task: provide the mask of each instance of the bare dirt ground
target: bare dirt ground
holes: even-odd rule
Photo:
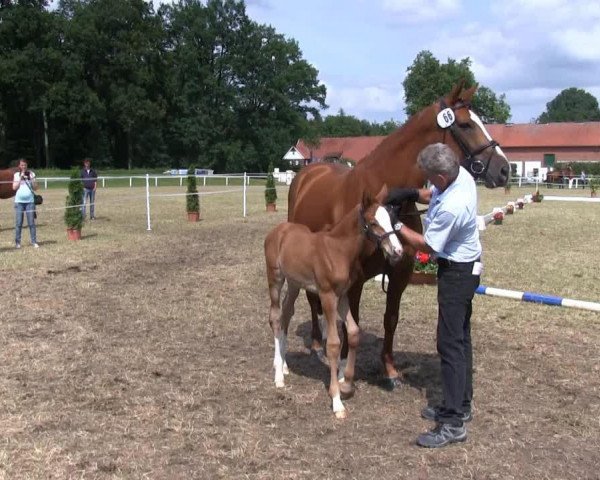
[[[85,226],[83,242],[68,245],[57,214],[40,215],[40,251],[10,249],[12,233],[4,218],[0,232],[2,262],[0,376],[0,478],[11,479],[313,479],[449,479],[594,479],[600,462],[600,315],[593,313],[477,296],[473,329],[475,353],[475,420],[469,425],[467,442],[431,452],[414,446],[415,436],[431,425],[418,417],[426,402],[439,400],[439,367],[435,347],[435,287],[409,286],[403,298],[394,355],[406,378],[404,387],[390,392],[381,386],[379,355],[381,347],[384,298],[377,283],[368,284],[362,305],[362,329],[356,397],[346,402],[350,418],[336,422],[327,395],[328,369],[306,349],[310,335],[307,306],[301,296],[291,325],[286,388],[276,391],[272,382],[272,337],[267,321],[268,302],[261,244],[268,229],[285,218],[285,210],[270,216],[257,207],[245,221],[240,218],[237,204],[220,216],[208,210],[198,225],[186,224],[183,213],[166,205],[152,233],[125,231],[126,213],[106,208],[95,224]],[[532,290],[596,301],[600,299],[597,208],[547,203],[539,204],[484,233],[487,272],[482,284]],[[556,220],[557,210],[577,222],[577,228],[566,228]],[[503,198],[497,194],[482,199],[484,211]]]

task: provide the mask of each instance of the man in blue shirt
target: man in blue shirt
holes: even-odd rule
[[[472,311],[472,300],[479,281],[482,268],[480,261],[481,249],[476,219],[477,207],[477,195],[475,182],[469,173],[461,167],[453,150],[445,144],[437,143],[428,146],[419,153],[418,165],[424,172],[428,181],[433,185],[431,189],[395,189],[390,192],[387,204],[398,205],[405,201],[410,201],[429,204],[429,210],[424,221],[425,231],[423,236],[400,223],[398,234],[402,240],[420,251],[435,254],[438,260],[438,305],[437,348],[441,362],[443,405],[436,407],[426,407],[421,413],[423,417],[438,422],[434,429],[417,437],[417,444],[424,447],[442,447],[451,443],[465,441],[467,437],[465,422],[472,420],[471,405],[473,391],[472,380],[472,351],[470,322]]]

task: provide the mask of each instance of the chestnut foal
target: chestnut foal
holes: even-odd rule
[[[374,200],[370,194],[365,193],[361,202],[328,231],[312,232],[304,225],[287,222],[276,226],[265,238],[265,253],[269,291],[271,302],[269,320],[274,336],[275,351],[273,364],[275,372],[274,379],[277,388],[284,387],[284,376],[288,371],[285,359],[289,322],[294,313],[294,304],[301,288],[317,294],[321,301],[327,324],[327,357],[330,369],[330,380],[329,393],[332,399],[333,410],[337,418],[346,418],[346,411],[340,396],[349,397],[355,392],[353,382],[357,347],[359,340],[359,329],[350,312],[347,295],[348,289],[362,272],[359,259],[366,241],[373,241],[372,249],[381,248],[390,263],[396,263],[402,255],[402,247],[393,229],[389,213],[380,203],[388,196],[385,185]],[[340,340],[337,327],[338,314],[346,324],[349,351],[343,380],[338,381],[338,360],[340,353]],[[280,307],[281,290],[287,279],[288,289]]]

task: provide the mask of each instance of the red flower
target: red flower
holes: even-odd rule
[[[502,220],[504,217],[504,215],[502,211],[499,211],[495,213],[493,217],[495,221],[496,220]]]
[[[416,256],[417,261],[420,263],[424,264],[428,263],[430,259],[430,255],[427,253],[419,251],[417,251]]]

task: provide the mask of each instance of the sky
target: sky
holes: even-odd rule
[[[246,0],[248,16],[256,22],[273,26],[277,32],[297,41],[305,60],[319,70],[319,80],[326,85],[328,109],[323,114],[337,114],[340,109],[361,119],[380,122],[391,119],[405,121],[403,81],[407,70],[421,50],[428,50],[444,64],[450,58],[458,60],[469,56],[472,61],[472,70],[479,84],[489,87],[498,95],[504,93],[512,114],[510,121],[514,123],[527,123],[545,111],[547,103],[566,88],[578,87],[600,98],[600,0],[274,0]]]

